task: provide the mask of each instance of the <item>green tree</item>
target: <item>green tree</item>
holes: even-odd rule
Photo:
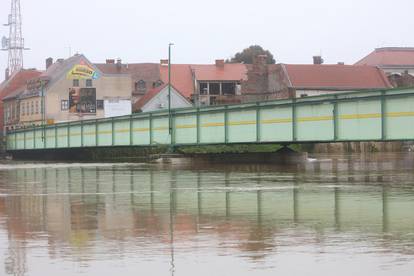
[[[227,63],[239,63],[252,64],[253,62],[253,58],[259,55],[266,55],[267,57],[267,64],[275,64],[275,60],[273,55],[270,51],[266,50],[264,50],[261,46],[257,45],[253,45],[240,52],[236,53],[231,59],[226,60]]]

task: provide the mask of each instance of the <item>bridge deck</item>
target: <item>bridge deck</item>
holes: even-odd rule
[[[15,131],[7,133],[7,147],[8,151],[21,150],[121,146],[180,145],[249,143],[291,143],[314,142],[365,141],[414,140],[414,89],[357,92],[296,99],[269,101],[260,103],[173,110],[171,118],[172,134],[169,133],[169,115],[167,111],[137,114],[114,118],[63,123]]]

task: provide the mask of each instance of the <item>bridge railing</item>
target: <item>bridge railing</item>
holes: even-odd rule
[[[62,123],[19,130],[7,133],[7,149],[11,151],[16,150],[28,150],[91,147],[126,146],[179,145],[246,143],[291,143],[312,142],[414,140],[414,89],[403,90],[380,90],[326,95],[322,96],[244,104],[172,110],[171,123],[171,134],[169,128],[169,116],[168,111],[135,114],[128,116]]]

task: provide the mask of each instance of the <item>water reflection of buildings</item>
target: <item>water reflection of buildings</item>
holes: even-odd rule
[[[390,164],[340,162],[309,163],[296,173],[273,172],[247,173],[239,171],[228,172],[224,171],[207,172],[186,170],[180,171],[155,170],[139,167],[82,167],[28,169],[3,172],[1,176],[8,180],[0,188],[14,195],[0,198],[0,212],[5,221],[1,224],[9,234],[9,271],[25,271],[25,249],[30,241],[46,241],[50,258],[74,257],[78,260],[87,259],[97,246],[121,255],[132,246],[150,247],[156,245],[173,256],[175,247],[199,236],[223,243],[237,244],[236,249],[253,258],[262,258],[277,246],[276,237],[281,236],[291,236],[293,243],[296,234],[306,232],[311,238],[295,242],[320,244],[332,233],[348,233],[363,236],[376,242],[378,236],[404,241],[414,245],[414,238],[404,234],[414,232],[414,190],[399,183],[413,183],[414,174],[396,171]],[[408,247],[394,248],[406,254],[414,254]],[[386,174],[375,172],[374,168],[393,171]]]

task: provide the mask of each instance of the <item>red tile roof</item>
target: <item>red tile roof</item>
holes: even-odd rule
[[[139,99],[133,106],[133,111],[138,111],[154,97],[159,93],[164,90],[164,88],[168,87],[168,84],[164,84],[160,86],[152,89]],[[172,85],[171,84],[171,88],[178,92],[180,94],[184,97],[185,97],[183,94]]]
[[[302,65],[282,64],[286,71],[292,87],[294,88],[311,89],[356,90],[367,89],[377,89],[390,88],[392,87],[382,70],[378,68],[369,66],[339,65]]]
[[[194,85],[195,87],[194,78],[198,81],[239,81],[247,79],[247,67],[243,64],[224,64],[224,67],[217,66],[214,64],[205,65],[189,64],[171,64],[171,82],[173,86],[177,88],[180,93],[187,98],[190,98],[194,91]],[[160,66],[161,79],[164,83],[168,83],[168,66]]]
[[[102,73],[107,74],[132,74],[133,78],[148,79],[150,78],[155,80],[159,80],[159,65],[154,63],[143,63],[123,64],[119,65],[115,64],[106,64],[108,63],[100,64],[94,64]]]
[[[106,64],[94,64],[102,73],[107,74],[129,74],[132,79],[132,88],[131,86],[132,91],[135,91],[135,83],[141,80],[145,81],[148,87],[152,87],[153,83],[157,83],[161,79],[159,66],[161,65],[154,63],[144,63],[122,64],[121,65],[115,64],[110,64],[104,63]]]
[[[193,81],[191,65],[185,64],[171,64],[171,83],[185,98],[190,98],[194,91],[194,81]],[[168,83],[168,66],[160,66],[160,71],[161,79],[164,83]]]
[[[234,63],[236,64],[226,64],[222,67],[214,65],[191,65],[195,73],[196,79],[200,81],[239,81],[247,79],[247,68],[245,64],[240,64]]]
[[[414,48],[396,47],[388,47],[384,48],[378,48],[367,56],[360,60],[354,65],[365,65],[378,66],[382,67],[383,66],[414,66]]]
[[[0,86],[0,100],[4,97],[8,96],[11,93],[15,90],[26,84],[27,81],[35,78],[41,75],[42,72],[38,71],[34,69],[22,69],[11,76],[8,80],[3,82]]]
[[[3,115],[4,117],[3,104],[2,99],[8,96],[25,85],[27,81],[37,77],[41,75],[42,72],[38,71],[34,69],[23,69],[11,75],[9,79],[0,84],[0,133],[3,129],[4,120]]]
[[[155,96],[163,90],[168,84],[164,84],[156,88],[154,88],[148,92],[137,101],[133,106],[133,111],[138,111],[149,101]]]

